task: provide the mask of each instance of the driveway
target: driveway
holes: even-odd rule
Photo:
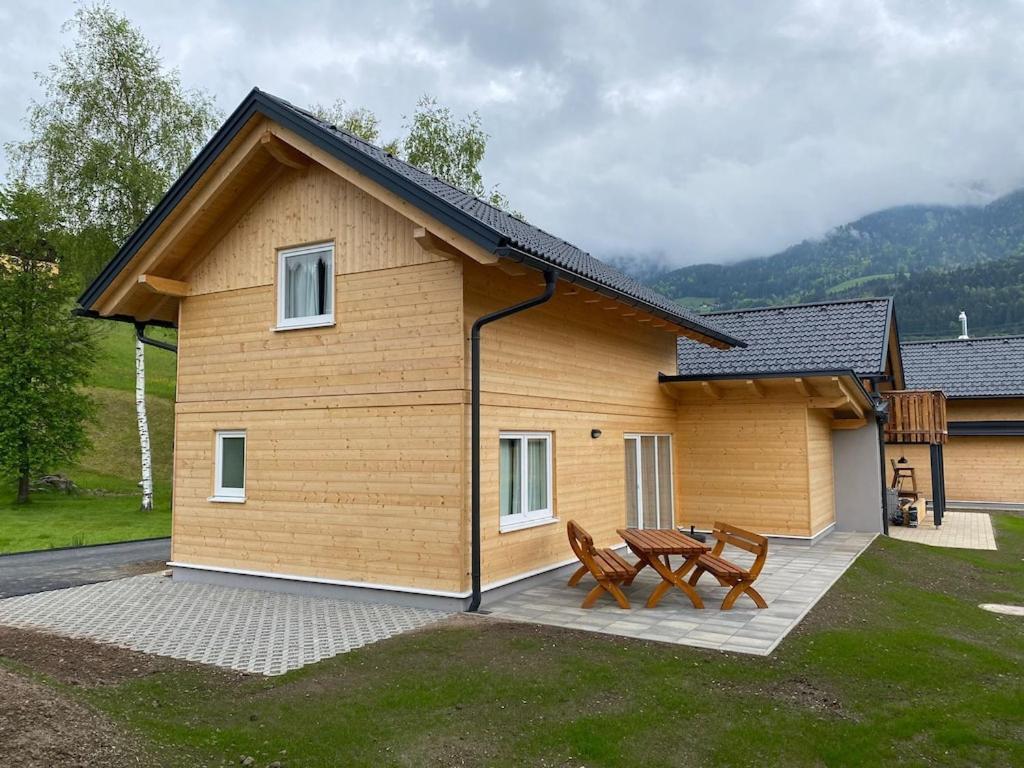
[[[10,597],[111,580],[138,573],[140,565],[168,561],[170,557],[170,538],[36,552],[0,556],[0,598]]]

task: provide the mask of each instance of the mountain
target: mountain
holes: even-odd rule
[[[901,331],[908,338],[947,336],[956,330],[959,310],[966,309],[971,320],[971,335],[1012,333],[1024,331],[1024,190],[1019,190],[983,206],[901,206],[880,211],[836,228],[818,240],[806,240],[774,255],[722,265],[702,264],[644,277],[649,284],[688,307],[708,310],[895,294]]]

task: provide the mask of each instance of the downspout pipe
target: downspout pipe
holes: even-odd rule
[[[146,323],[142,322],[135,322],[136,336],[141,343],[145,344],[177,354],[178,349],[177,345],[151,338],[145,335]]]
[[[889,535],[889,522],[887,510],[888,499],[887,468],[885,444],[885,426],[889,420],[889,411],[886,403],[877,392],[874,382],[871,382],[875,400],[875,417],[877,425],[879,450],[882,520],[882,535]]]
[[[481,396],[480,389],[481,372],[480,349],[481,330],[486,325],[545,303],[554,296],[558,276],[551,270],[544,270],[545,288],[541,295],[479,317],[472,325],[470,337],[471,347],[471,569],[472,591],[468,612],[477,612],[481,603],[481,524],[480,449]]]

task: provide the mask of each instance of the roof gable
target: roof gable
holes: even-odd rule
[[[253,116],[262,115],[313,144],[448,227],[488,253],[538,269],[556,271],[560,278],[636,307],[686,329],[707,343],[725,347],[744,343],[719,329],[715,323],[687,310],[571,244],[522,221],[390,155],[383,150],[324,123],[311,114],[267,93],[253,89],[137,230],[82,295],[78,301],[87,313],[96,313],[97,303],[152,235],[196,185]]]
[[[904,343],[901,347],[908,388],[941,390],[950,398],[979,398],[1024,397],[1024,336],[960,339]]]
[[[870,299],[763,308],[705,314],[726,332],[747,340],[747,347],[727,350],[712,349],[683,338],[678,341],[678,371],[680,375],[738,376],[789,372],[852,371],[862,377],[883,376],[886,371],[889,354],[889,339],[895,320],[892,298]]]

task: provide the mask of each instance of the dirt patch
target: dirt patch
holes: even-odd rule
[[[205,675],[220,675],[224,680],[241,679],[244,675],[160,656],[156,656],[81,639],[69,638],[42,632],[0,626],[0,655],[41,674],[65,684],[86,686],[109,685],[162,672],[202,669]]]
[[[162,571],[167,569],[166,562],[161,560],[154,560],[152,561],[145,561],[127,564],[119,567],[119,573],[126,577],[133,576]]]
[[[786,700],[801,708],[823,716],[846,719],[850,717],[839,698],[833,693],[828,691],[804,678],[800,677],[784,681],[773,688],[772,694],[776,697]]]
[[[104,716],[67,696],[0,667],[0,750],[5,764],[27,767],[42,767],[60,766],[67,768],[98,766],[114,768],[155,764],[137,740],[122,731]]]

